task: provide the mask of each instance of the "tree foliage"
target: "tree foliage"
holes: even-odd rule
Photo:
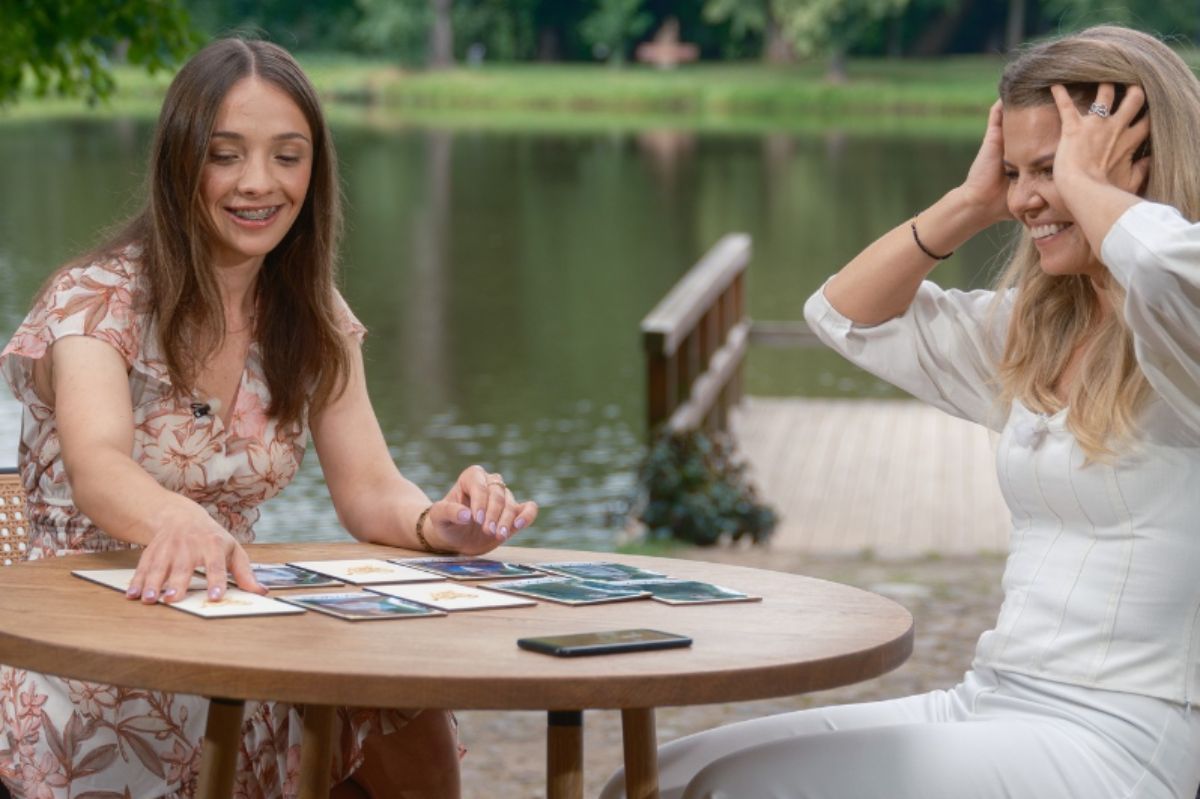
[[[902,12],[911,0],[773,0],[773,9],[783,28],[785,34],[800,55],[810,55],[828,52],[845,54],[874,23]]]
[[[197,37],[179,0],[3,0],[0,4],[0,104],[14,101],[28,79],[37,95],[81,96],[93,102],[111,95],[116,85],[109,66],[119,58],[154,71],[172,66],[197,44]]]
[[[616,64],[623,62],[630,44],[648,30],[655,18],[642,8],[643,0],[598,0],[595,8],[580,24],[580,34],[591,46],[595,55]]]

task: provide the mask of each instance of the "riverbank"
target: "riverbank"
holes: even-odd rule
[[[529,115],[667,116],[680,119],[731,118],[767,118],[900,115],[941,116],[976,115],[991,105],[1001,61],[994,57],[962,57],[933,60],[858,59],[850,62],[847,82],[829,83],[819,61],[780,68],[759,64],[693,64],[666,71],[635,64],[619,69],[589,64],[512,64],[434,71],[404,69],[386,61],[341,56],[301,55],[299,59],[323,96],[333,103],[427,113],[522,113]],[[25,96],[3,115],[60,114],[70,110],[99,112],[157,104],[171,77],[166,73],[151,75],[121,65],[114,70],[118,88],[113,100],[90,110],[82,101]]]

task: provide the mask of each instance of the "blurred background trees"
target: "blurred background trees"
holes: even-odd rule
[[[1200,34],[1200,10],[1195,3],[1164,3],[1157,0],[659,0],[259,0],[0,0],[0,101],[13,96],[22,83],[43,92],[101,98],[112,90],[108,64],[122,60],[155,69],[176,61],[201,39],[237,30],[255,32],[295,51],[383,56],[410,67],[443,67],[458,63],[553,61],[574,62],[625,61],[669,19],[677,20],[682,41],[696,44],[704,61],[761,60],[772,64],[819,57],[828,61],[830,78],[839,79],[847,56],[928,57],[951,54],[1004,52],[1029,38],[1103,22],[1122,22],[1145,30],[1186,38]]]

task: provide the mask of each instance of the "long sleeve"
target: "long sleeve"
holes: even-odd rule
[[[1128,209],[1109,232],[1102,245],[1101,258],[1115,278],[1126,290],[1124,315],[1133,337],[1135,354],[1142,370],[1153,389],[1194,434],[1200,434],[1200,224],[1189,223],[1175,208],[1144,201]]]
[[[805,319],[822,341],[860,367],[939,409],[998,431],[1002,428],[1008,409],[999,405],[995,381],[995,364],[1003,343],[1003,328],[1012,305],[1005,298],[997,304],[994,292],[945,290],[928,281],[923,283],[905,314],[876,326],[855,325],[830,305],[821,288],[805,303]]]

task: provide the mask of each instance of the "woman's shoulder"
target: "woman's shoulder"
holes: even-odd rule
[[[108,286],[122,286],[132,290],[138,290],[142,281],[142,247],[138,244],[128,244],[123,246],[93,253],[68,264],[60,269],[51,286],[51,293]]]

